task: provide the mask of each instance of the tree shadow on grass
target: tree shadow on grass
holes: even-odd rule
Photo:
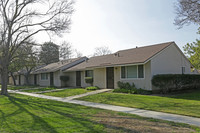
[[[192,90],[184,91],[180,93],[171,94],[167,95],[164,95],[164,97],[173,98],[177,99],[192,100],[200,101],[200,89],[196,89],[198,90]]]
[[[42,127],[45,127],[45,131],[53,133],[57,133],[57,131],[45,121],[40,117],[36,115],[33,113],[32,113],[28,110],[21,104],[19,103],[21,103],[18,98],[17,98],[10,96],[9,99],[12,103],[18,107],[19,109],[11,114],[9,115],[12,116],[17,115],[17,114],[25,112],[26,113],[31,116],[34,122],[33,123],[31,127],[31,129],[34,129],[37,125],[35,124],[39,124],[41,128]]]
[[[63,112],[55,109],[54,110],[52,106],[56,107],[54,106],[57,106],[54,104],[49,107],[50,103],[44,104],[46,102],[33,103],[35,102],[23,99],[12,97],[10,97],[9,100],[15,105],[19,107],[21,111],[17,111],[11,114],[12,116],[18,114],[16,113],[24,112],[28,113],[33,119],[34,121],[32,127],[29,129],[35,129],[33,128],[39,124],[41,128],[43,128],[44,131],[47,132],[57,133],[56,129],[52,126],[47,123],[44,118],[40,117],[37,115],[31,112],[24,107],[23,104],[26,106],[28,106],[34,110],[35,108],[37,111],[39,107],[42,111],[46,111],[45,110],[49,112],[49,111],[61,115],[63,120],[65,119],[65,118],[70,120],[70,122],[79,124],[80,125],[88,130],[88,132],[100,132],[92,128],[93,124],[93,122],[88,120],[89,119],[81,118],[79,115],[77,118],[76,114],[71,114],[74,112]],[[68,126],[67,124],[65,128],[63,125],[63,129],[67,129],[67,126]],[[70,108],[70,106],[65,106],[66,108]],[[60,107],[60,104],[58,104],[58,107]],[[70,127],[68,127],[68,128],[72,128]],[[60,122],[59,120],[58,122]],[[4,117],[5,119],[5,116]]]
[[[91,118],[89,118],[93,116],[93,113],[86,113],[91,111],[91,108],[76,105],[72,104],[56,102],[57,101],[45,100],[41,99],[43,100],[37,99],[39,100],[32,99],[26,100],[28,99],[24,99],[13,97],[9,97],[10,101],[14,104],[19,107],[20,111],[15,112],[10,115],[16,115],[17,113],[24,112],[28,113],[33,119],[34,121],[32,127],[38,126],[38,122],[44,129],[42,131],[55,133],[58,132],[55,127],[52,126],[47,123],[44,118],[38,116],[28,110],[25,106],[29,107],[33,110],[38,110],[38,108],[43,111],[45,112],[46,111],[54,114],[58,114],[60,116],[59,117],[56,122],[66,121],[66,120],[70,122],[75,124],[71,126],[69,125],[64,125],[59,127],[70,131],[71,128],[74,132],[93,132],[95,133],[102,132],[104,128],[102,128],[102,126],[110,129],[117,130],[121,130],[130,132],[128,129],[121,127],[120,128],[115,126],[107,125],[99,123],[94,120],[91,120]],[[131,130],[133,131],[132,132],[137,132],[135,131]]]

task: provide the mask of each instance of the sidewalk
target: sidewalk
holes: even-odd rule
[[[164,120],[176,122],[188,124],[198,126],[200,126],[200,118],[191,117],[187,116],[178,115],[174,114],[165,113],[153,111],[145,110],[134,108],[124,107],[112,105],[97,103],[90,102],[77,100],[73,100],[72,96],[71,98],[68,97],[64,98],[49,96],[37,94],[28,93],[24,92],[21,92],[9,90],[10,93],[14,93],[26,95],[40,98],[47,99],[64,102],[69,103],[71,103],[85,106],[109,110],[121,112],[138,115],[143,117],[147,117],[152,118]],[[74,98],[81,97],[80,95],[78,96],[73,96]],[[83,96],[86,96],[82,94],[80,94]],[[100,91],[99,93],[101,93]]]

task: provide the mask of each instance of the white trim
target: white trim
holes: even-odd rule
[[[145,74],[145,67],[146,69],[145,64],[141,64],[143,65],[143,70],[144,78],[138,78],[138,65],[136,65],[137,67],[137,78],[121,78],[121,69],[122,65],[120,68],[120,80],[123,80],[121,81],[126,80],[144,80],[146,75]],[[131,66],[130,65],[127,65],[127,66]],[[133,66],[135,65],[131,65],[132,66]],[[126,67],[125,65],[124,67]],[[126,72],[127,72],[127,71],[126,70]],[[126,75],[127,75],[127,74],[126,73]]]

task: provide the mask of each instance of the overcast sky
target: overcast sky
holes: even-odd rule
[[[62,38],[53,37],[52,41],[58,44],[65,40],[71,43],[74,48],[83,53],[83,55],[89,55],[93,54],[95,47],[103,46],[107,46],[114,52],[119,50],[126,49],[155,44],[163,42],[175,41],[181,50],[186,43],[195,41],[200,36],[196,34],[198,26],[192,25],[186,26],[178,30],[176,26],[173,24],[175,16],[174,3],[178,0],[76,0],[75,7],[74,5],[75,11],[72,17],[71,32],[67,34],[64,34]],[[39,34],[37,40],[41,43],[50,40],[46,37],[41,37]]]

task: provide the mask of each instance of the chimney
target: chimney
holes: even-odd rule
[[[114,56],[116,57],[120,57],[119,53],[115,53]]]

